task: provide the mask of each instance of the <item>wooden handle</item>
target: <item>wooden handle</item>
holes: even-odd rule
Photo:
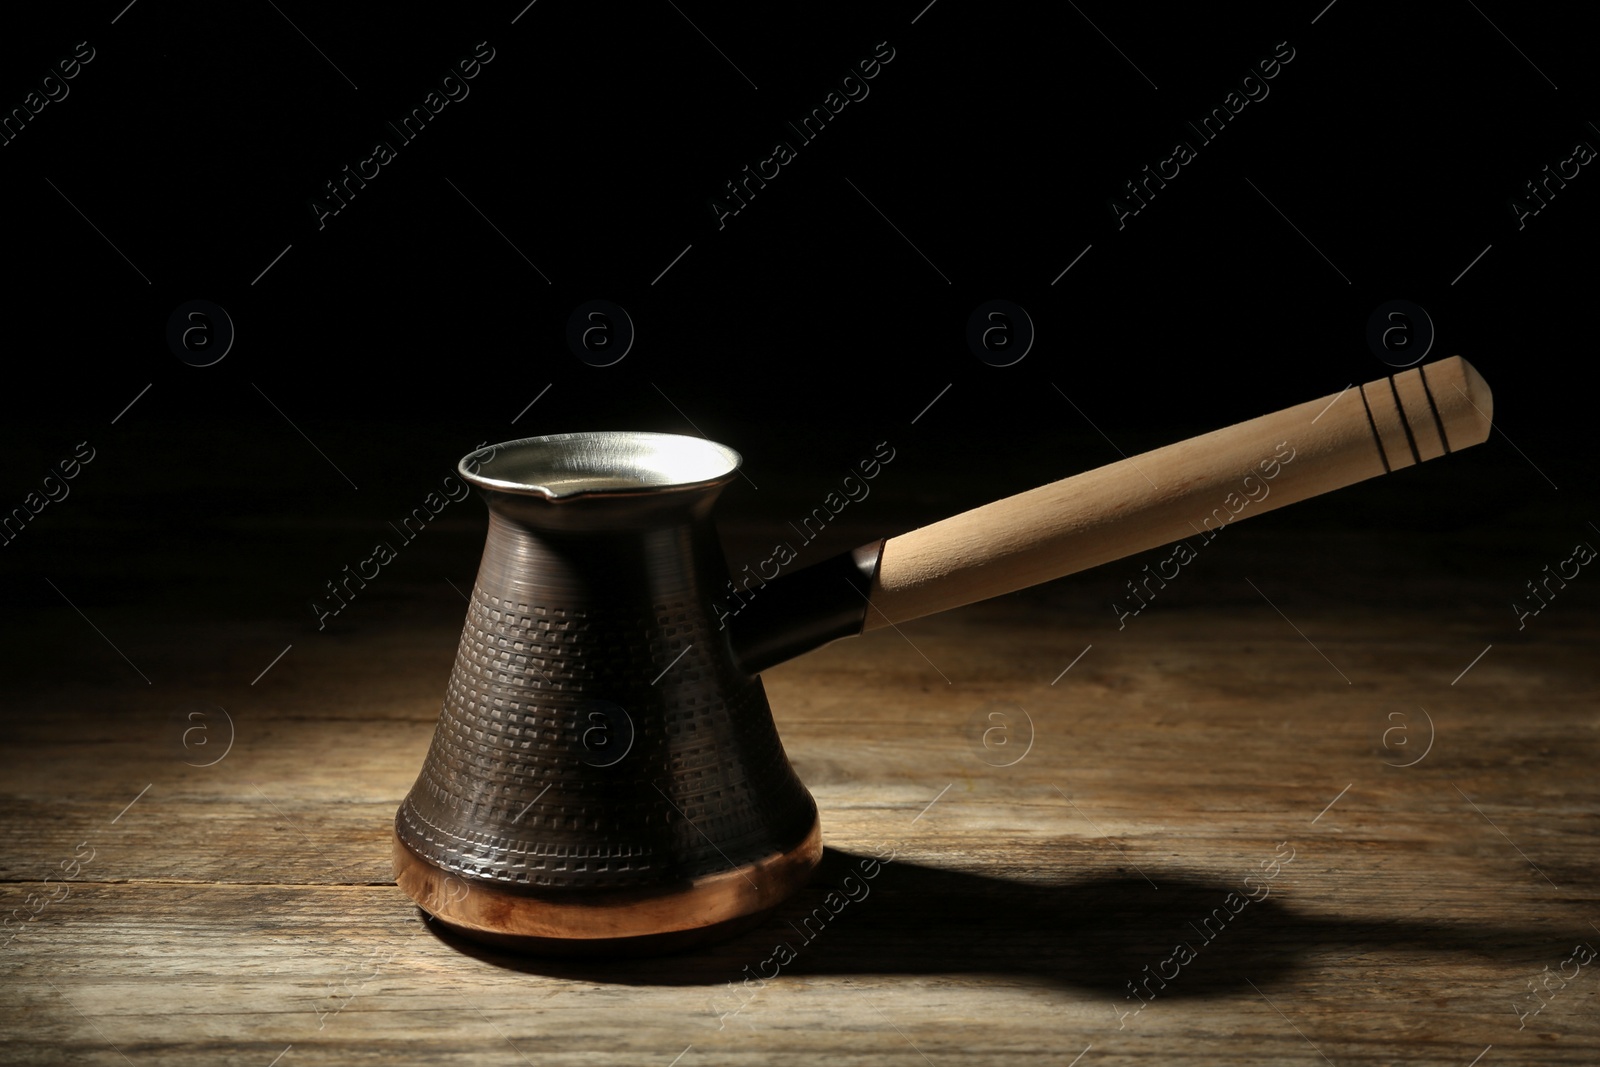
[[[872,588],[866,631],[989,598],[1182,540],[1212,537],[1227,524],[1485,441],[1491,428],[1492,392],[1474,368],[1458,356],[1158,449],[1007,498],[887,540]]]

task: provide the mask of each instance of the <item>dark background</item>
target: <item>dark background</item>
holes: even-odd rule
[[[1564,16],[1501,5],[1258,4],[1214,7],[1000,4],[596,5],[557,0],[433,8],[115,1],[8,17],[0,48],[0,105],[10,110],[83,40],[96,56],[0,155],[6,214],[8,352],[0,507],[11,510],[84,440],[96,458],[0,552],[0,578],[17,625],[81,626],[68,607],[147,606],[152,627],[114,634],[132,662],[167,639],[155,620],[201,611],[266,625],[261,657],[318,631],[308,603],[481,442],[592,428],[701,432],[742,451],[747,476],[724,499],[732,555],[756,559],[757,529],[806,512],[882,440],[898,457],[834,533],[840,547],[1392,372],[1366,342],[1368,315],[1394,298],[1425,307],[1437,332],[1428,359],[1464,354],[1494,387],[1496,432],[1485,446],[1260,520],[1263,536],[1346,527],[1352,536],[1510,534],[1526,550],[1476,561],[1503,570],[1507,601],[1595,520],[1587,392],[1596,184],[1587,167],[1520,230],[1508,201],[1581,140],[1600,146],[1589,38]],[[477,503],[456,505],[338,625],[361,626],[433,589],[426,611],[461,611],[439,579],[470,583],[484,523]],[[1256,101],[1121,230],[1107,203],[1283,40],[1296,53]],[[1021,304],[1038,330],[1026,359],[995,368],[967,346],[968,315],[995,297]],[[568,316],[592,298],[624,306],[638,337],[621,363],[595,368],[567,346]],[[167,344],[168,317],[196,298],[225,307],[237,336],[220,363],[190,367]],[[786,129],[883,40],[895,56],[811,145]],[[410,145],[386,131],[482,40],[495,57]],[[798,157],[721,229],[707,202],[784,137]],[[309,203],[384,137],[398,156],[320,229]],[[48,684],[54,667],[45,640],[12,648],[12,682]],[[128,668],[102,647],[74,667],[111,676]],[[1333,597],[1367,595],[1359,569]],[[1109,599],[1121,571],[1084,592]]]

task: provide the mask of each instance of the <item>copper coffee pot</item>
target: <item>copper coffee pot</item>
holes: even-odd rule
[[[1233,521],[1481,442],[1490,433],[1491,392],[1471,365],[1456,356],[1062,480],[787,574],[732,583],[712,521],[713,504],[741,465],[736,451],[700,438],[636,432],[569,433],[502,443],[464,457],[460,475],[479,489],[490,510],[487,542],[432,747],[394,822],[398,885],[441,922],[478,940],[545,953],[659,951],[729,934],[754,923],[806,882],[823,851],[816,806],[784,755],[758,673],[835,639],[991,597],[1164,545],[1206,537]]]

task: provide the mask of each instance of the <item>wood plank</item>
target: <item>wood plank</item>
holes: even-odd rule
[[[423,761],[459,626],[458,606],[417,588],[427,607],[301,642],[256,686],[248,684],[282,645],[270,626],[232,625],[216,658],[193,666],[204,625],[143,610],[163,638],[133,657],[162,683],[146,687],[118,664],[23,686],[0,764],[0,915],[22,915],[23,931],[0,952],[5,997],[0,1063],[471,1063],[920,1063],[1263,1063],[1469,1063],[1492,1045],[1481,1063],[1591,1064],[1600,1045],[1600,982],[1589,965],[1538,1000],[1528,984],[1564,965],[1579,942],[1600,946],[1597,748],[1595,622],[1575,593],[1539,619],[1538,639],[1510,634],[1497,577],[1409,580],[1427,548],[1366,560],[1371,587],[1348,588],[1287,550],[1264,556],[1242,538],[1121,630],[1107,607],[1118,577],[1095,573],[831,646],[765,676],[790,759],[818,799],[829,853],[815,882],[759,928],[718,946],[660,959],[584,964],[507,956],[436,934],[389,879],[389,825]],[[223,705],[236,731],[226,756],[180,743],[189,708]],[[859,860],[889,846],[899,851],[858,901],[827,907]],[[776,977],[740,991],[783,941],[797,953]],[[101,627],[136,631],[139,607],[97,607]],[[992,710],[1010,715],[1012,749],[981,743]],[[48,666],[58,620],[24,638]],[[94,849],[65,889],[40,880]],[[1297,550],[1341,558],[1333,538]],[[1268,884],[1261,865],[1294,850]],[[1196,951],[1173,975],[1179,941]]]

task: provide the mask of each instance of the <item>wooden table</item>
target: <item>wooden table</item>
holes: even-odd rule
[[[257,601],[327,564],[325,529],[242,528],[196,572],[183,545],[146,544],[145,573],[179,575],[172,595],[127,594],[112,563],[82,557],[6,620],[11,699],[0,789],[0,913],[15,917],[0,962],[0,1062],[84,1064],[495,1064],[928,1063],[1593,1064],[1600,1058],[1600,970],[1584,957],[1600,940],[1594,580],[1580,576],[1519,632],[1507,602],[1583,535],[1583,523],[1553,509],[1446,528],[1397,528],[1420,481],[1395,478],[1354,512],[1345,498],[1230,530],[1121,630],[1109,602],[1144,561],[1132,561],[833,646],[767,673],[768,690],[791,760],[818,800],[829,854],[813,885],[758,929],[705,951],[622,963],[553,962],[498,954],[440,933],[391,882],[392,814],[422,764],[455,646],[481,535],[481,514],[448,517],[325,633]],[[801,923],[868,856],[894,857],[808,941]],[[774,979],[745,983],[782,942],[796,954]],[[759,546],[760,530],[735,528],[731,541]]]

